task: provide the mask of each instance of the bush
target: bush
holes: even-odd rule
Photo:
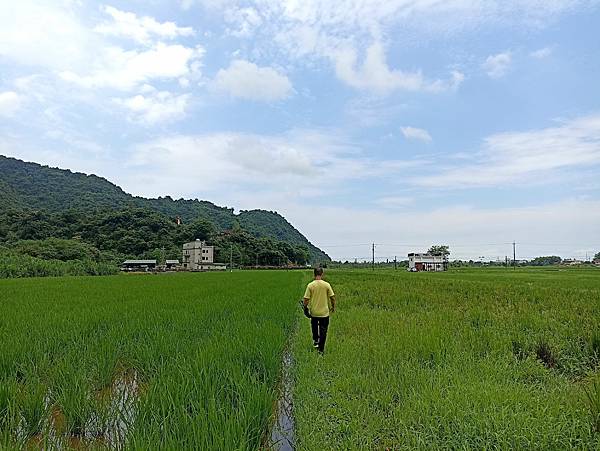
[[[99,250],[93,246],[80,240],[53,238],[49,238],[42,240],[23,240],[16,243],[12,248],[16,253],[47,260],[58,260],[65,261],[89,259],[95,261],[101,260],[101,255]]]
[[[44,277],[53,276],[80,275],[108,275],[118,273],[118,268],[115,264],[104,262],[99,262],[89,259],[63,261],[55,259],[47,260],[27,255],[18,254],[13,251],[0,250],[0,278]]]

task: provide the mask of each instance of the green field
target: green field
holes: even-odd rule
[[[439,274],[398,271],[334,270],[326,273],[338,296],[338,309],[332,318],[325,357],[312,352],[309,325],[296,305],[310,276],[308,272],[263,271],[210,274],[175,274],[0,280],[0,448],[69,448],[67,447],[149,449],[258,449],[268,435],[277,396],[283,350],[291,343],[293,358],[295,440],[298,449],[588,449],[600,449],[600,270],[470,269]]]
[[[306,323],[295,341],[296,370],[295,411],[299,449],[559,449],[598,449],[600,445],[600,383],[593,392],[593,378],[597,377],[600,361],[600,270],[502,270],[469,270],[444,273],[371,272],[367,271],[332,272],[329,278],[339,298],[339,307],[330,324],[331,339],[324,359],[315,358],[310,349]]]
[[[110,447],[123,446],[140,449],[257,449],[266,431],[274,404],[282,352],[295,322],[296,302],[303,274],[295,272],[214,273],[0,280],[0,448],[69,446]]]

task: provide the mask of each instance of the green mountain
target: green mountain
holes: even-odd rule
[[[269,239],[307,248],[312,262],[329,261],[329,256],[310,242],[282,216],[275,212],[260,210],[242,211],[236,215],[232,208],[221,207],[207,201],[179,199],[175,200],[168,196],[154,199],[132,196],[104,178],[36,164],[0,155],[0,212],[6,213],[0,220],[4,222],[25,221],[25,215],[37,215],[36,220],[42,215],[60,215],[60,221],[70,222],[66,216],[78,215],[83,212],[93,218],[88,221],[86,234],[92,226],[110,225],[117,211],[128,211],[125,217],[135,216],[138,221],[151,222],[155,225],[143,225],[151,230],[159,222],[175,223],[175,217],[180,217],[185,225],[202,221],[212,224],[216,232],[239,229],[258,239]],[[71,238],[57,217],[51,217],[43,224],[60,229],[55,235]],[[139,211],[153,212],[159,215],[150,220]],[[11,228],[10,224],[0,224],[0,231]],[[26,239],[37,239],[34,230]],[[103,213],[102,220],[93,219]],[[78,228],[73,234],[82,234]],[[9,210],[12,216],[5,216]],[[113,217],[107,218],[108,211]],[[83,222],[78,216],[77,221]]]

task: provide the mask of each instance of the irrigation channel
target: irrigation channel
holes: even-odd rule
[[[293,379],[292,372],[293,358],[289,343],[282,356],[282,375],[279,390],[279,397],[277,401],[275,412],[276,417],[272,427],[270,437],[267,441],[265,448],[270,450],[289,451],[293,451],[295,447],[293,408]]]

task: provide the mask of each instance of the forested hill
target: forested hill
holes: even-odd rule
[[[208,201],[179,199],[175,200],[168,196],[154,199],[132,196],[104,178],[22,161],[0,155],[0,212],[14,211],[41,211],[51,214],[61,214],[79,212],[92,213],[141,209],[157,213],[161,221],[174,222],[178,215],[184,224],[202,220],[212,223],[216,232],[222,232],[234,229],[240,229],[257,238],[269,238],[297,246],[307,246],[312,261],[328,261],[329,257],[311,243],[283,217],[275,212],[260,210],[242,211],[236,215],[232,208],[220,207]],[[0,230],[8,226],[0,224]]]

